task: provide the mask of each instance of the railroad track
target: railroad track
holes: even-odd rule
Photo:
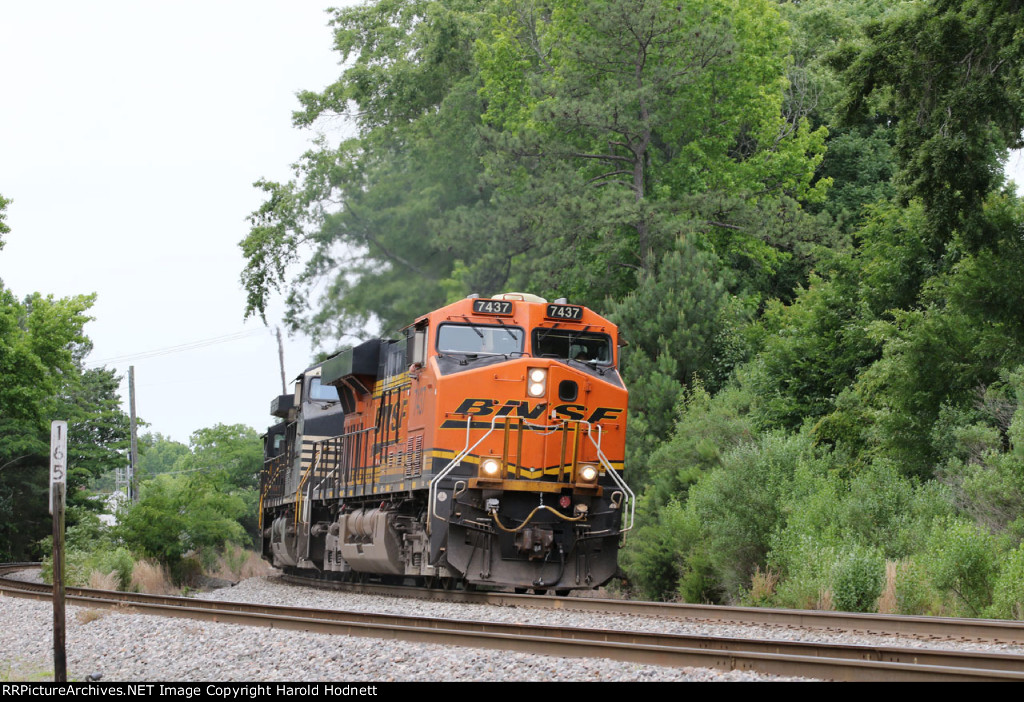
[[[1024,621],[889,615],[810,610],[796,610],[623,600],[588,597],[565,597],[456,590],[435,590],[400,586],[320,580],[287,575],[282,579],[293,584],[384,596],[398,596],[411,598],[607,614],[614,614],[726,624],[750,625],[755,624],[840,632],[859,632],[875,635],[900,636],[925,640],[947,640],[1024,645]]]
[[[598,657],[663,666],[695,666],[847,681],[975,681],[1024,680],[1024,656],[1002,654],[780,641],[760,641],[744,639],[499,623],[273,606],[73,588],[67,588],[67,603],[88,608],[113,608],[125,611],[303,631],[520,651],[563,657]],[[53,598],[49,587],[0,578],[0,589],[7,595],[46,600]]]

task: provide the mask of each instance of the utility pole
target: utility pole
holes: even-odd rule
[[[276,329],[276,335],[279,352],[279,358],[282,388],[282,395],[287,394],[287,387],[284,360],[284,356],[283,343],[279,325]]]
[[[138,497],[138,489],[136,472],[137,460],[138,455],[137,448],[137,431],[135,397],[134,370],[134,366],[129,366],[129,392],[130,414],[130,460],[128,478],[128,497],[130,501],[136,501]]]

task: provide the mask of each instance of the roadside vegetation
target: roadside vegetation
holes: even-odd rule
[[[67,530],[65,578],[70,585],[167,594],[197,587],[211,578],[235,581],[270,571],[253,548],[257,541],[257,477],[262,464],[262,443],[256,431],[240,425],[219,425],[193,432],[189,447],[152,434],[142,437],[139,467],[141,485],[139,499],[135,503],[119,502],[114,515],[116,522],[109,526],[94,512],[82,512]],[[48,558],[43,577],[51,578]]]

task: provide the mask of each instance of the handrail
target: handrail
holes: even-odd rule
[[[635,495],[609,461],[601,448],[602,428],[600,424],[591,425],[590,422],[580,422],[588,425],[588,429],[587,434],[588,438],[595,447],[599,461],[605,469],[611,476],[616,485],[628,495],[629,511],[629,518],[628,525],[624,525],[620,527],[620,532],[624,534],[632,529],[635,521],[635,512],[636,502]],[[596,444],[593,438],[593,429],[595,425],[597,429],[598,437]]]
[[[471,447],[469,446],[470,438],[470,432],[472,423],[473,415],[467,415],[466,444],[463,450],[458,454],[444,467],[440,473],[433,477],[429,485],[428,498],[428,502],[430,506],[430,515],[442,521],[447,522],[447,520],[436,512],[436,504],[437,492],[436,487],[441,480],[474,449],[488,437],[495,430],[495,423],[498,418],[497,414],[491,421],[491,428]]]
[[[319,441],[313,445],[314,453],[309,466],[304,473],[296,489],[296,503],[294,524],[297,526],[299,522],[299,518],[303,508],[303,487],[308,480],[310,474],[315,472],[315,470],[319,465],[322,453],[319,449]],[[307,502],[310,500],[307,495]]]
[[[279,473],[281,473],[282,465],[287,463],[287,461],[280,461],[283,455],[273,457],[264,461],[264,468],[261,472],[261,480],[263,474],[270,474],[266,481],[261,482],[261,486],[259,504],[259,514],[258,527],[261,532],[263,528],[263,504],[265,499],[273,487]]]

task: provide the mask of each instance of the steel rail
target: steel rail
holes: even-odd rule
[[[796,675],[847,681],[937,681],[1024,680],[1024,656],[881,646],[845,645],[784,641],[769,641],[580,628],[510,624],[387,614],[374,614],[241,603],[74,588],[68,588],[68,602],[83,607],[114,608],[130,612],[192,618],[218,622],[327,633],[510,650],[566,657],[598,657],[664,666],[694,666],[748,670],[779,675]],[[4,580],[0,584],[8,594],[43,600],[51,598],[49,586]]]
[[[293,584],[315,587],[325,587],[369,594],[543,609],[635,616],[744,625],[771,625],[798,628],[910,637],[925,639],[945,639],[1013,644],[1024,644],[1024,621],[897,615],[810,610],[799,610],[623,600],[581,596],[528,595],[499,592],[430,589],[402,586],[320,580],[285,574],[284,579]]]

